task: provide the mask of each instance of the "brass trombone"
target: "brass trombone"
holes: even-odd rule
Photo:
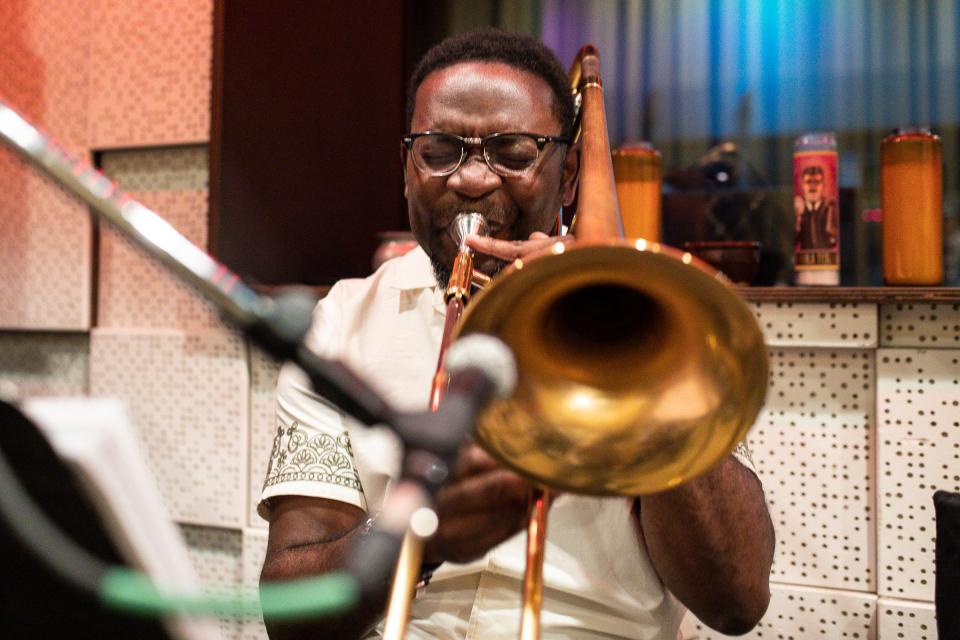
[[[597,50],[583,47],[570,74],[580,106],[581,158],[578,214],[573,226],[574,243],[559,243],[535,259],[514,262],[473,298],[454,330],[454,338],[477,332],[495,335],[512,348],[518,367],[518,385],[512,397],[493,402],[479,419],[476,441],[497,459],[538,485],[582,494],[636,496],[673,488],[703,473],[727,456],[745,435],[762,407],[767,387],[768,362],[762,334],[752,314],[723,275],[686,253],[642,239],[623,239],[607,132]],[[547,502],[545,493],[535,497],[529,525],[521,635],[524,640],[538,639]]]

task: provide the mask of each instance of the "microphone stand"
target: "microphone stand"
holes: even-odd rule
[[[342,362],[319,357],[302,344],[311,323],[316,298],[301,290],[292,290],[274,297],[259,295],[226,267],[187,240],[158,215],[121,190],[117,184],[84,161],[70,156],[61,146],[0,99],[0,142],[6,145],[97,214],[209,300],[219,310],[224,319],[277,359],[295,361],[306,373],[317,392],[366,425],[384,424],[394,430],[405,444],[404,477],[359,551],[351,554],[346,570],[354,579],[362,597],[378,594],[388,579],[408,524],[428,535],[436,528],[436,514],[431,511],[433,496],[446,480],[459,448],[473,428],[473,420],[492,395],[495,384],[486,378],[480,382],[473,375],[462,378],[472,396],[439,413],[413,414],[397,412],[369,384]],[[275,608],[285,616],[316,614],[319,606],[304,602]],[[59,573],[61,567],[38,545],[27,545]],[[164,607],[183,609],[183,598],[174,603],[166,601],[150,611],[155,614]],[[205,611],[203,602],[195,601],[193,612]],[[264,601],[264,616],[271,614]],[[0,508],[3,518],[10,513]]]

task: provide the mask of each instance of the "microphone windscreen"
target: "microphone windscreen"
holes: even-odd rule
[[[445,368],[452,378],[459,372],[471,368],[478,369],[493,382],[497,397],[507,397],[513,393],[517,382],[517,370],[514,357],[510,349],[498,338],[484,334],[472,334],[458,340],[449,348],[445,357]]]

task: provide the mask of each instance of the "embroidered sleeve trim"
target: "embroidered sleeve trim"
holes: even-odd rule
[[[745,439],[737,444],[735,448],[732,452],[733,455],[752,471],[756,474],[756,467],[750,450]]]
[[[310,437],[298,421],[286,428],[281,421],[278,425],[272,448],[266,477],[263,488],[290,481],[315,481],[350,488],[362,493],[359,477],[353,463],[353,454],[348,435],[344,433],[334,436],[323,433]]]

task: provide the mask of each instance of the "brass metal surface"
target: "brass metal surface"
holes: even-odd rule
[[[549,503],[549,489],[532,488],[530,494],[530,510],[527,526],[526,562],[523,585],[520,638],[525,639],[540,638],[540,617],[543,595],[543,569],[546,540],[547,514]]]
[[[385,622],[383,636],[384,640],[402,640],[406,637],[406,633],[412,600],[418,579],[421,565],[424,541],[408,529],[404,537],[399,558],[396,565],[387,605],[387,614]]]
[[[722,275],[693,257],[658,244],[615,239],[572,248],[510,267],[473,299],[460,322],[458,335],[480,332],[498,336],[513,350],[518,364],[519,385],[511,398],[493,403],[480,418],[476,437],[480,444],[504,464],[541,485],[584,494],[637,496],[669,489],[699,475],[724,458],[745,435],[761,409],[767,386],[768,362],[762,335],[753,315]]]

